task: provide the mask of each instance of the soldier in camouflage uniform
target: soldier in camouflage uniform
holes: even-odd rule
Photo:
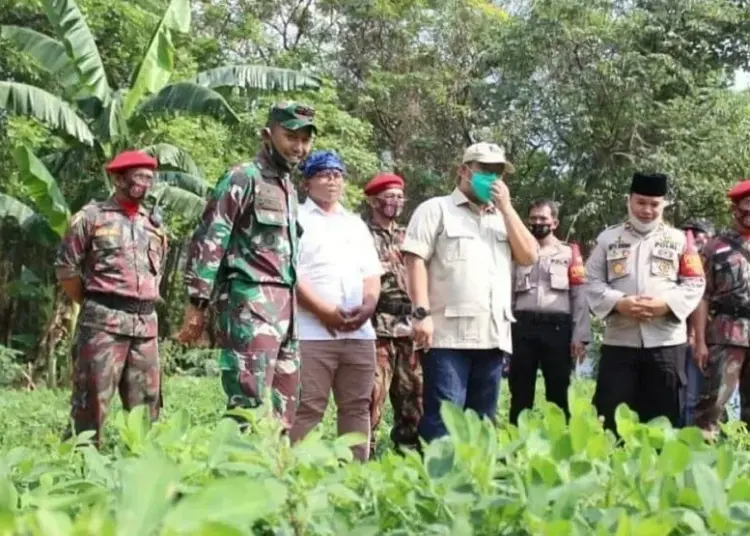
[[[235,166],[218,182],[190,244],[185,280],[190,301],[178,340],[188,343],[199,338],[204,328],[204,311],[215,290],[218,295],[219,328],[222,350],[220,361],[223,388],[228,398],[228,408],[253,408],[261,406],[269,387],[273,412],[287,430],[291,427],[298,402],[300,359],[295,314],[296,308],[294,288],[297,281],[296,268],[301,227],[297,224],[298,197],[289,173],[310,153],[314,132],[314,109],[294,102],[272,105],[263,134],[263,145],[252,162]]]
[[[747,357],[750,346],[750,243],[747,238],[750,232],[750,180],[744,180],[734,187],[727,193],[732,202],[735,229],[720,233],[708,241],[702,253],[707,279],[705,294],[692,318],[695,341],[695,361],[704,374],[701,392],[695,411],[694,423],[703,429],[707,437],[715,436],[726,404],[738,384],[741,402],[740,418],[750,426],[750,364]]]
[[[157,215],[140,205],[153,180],[158,161],[139,151],[128,151],[120,154],[107,165],[106,169],[114,178],[116,193],[106,201],[88,204],[72,217],[69,229],[62,242],[56,260],[57,277],[68,296],[82,306],[72,352],[73,364],[73,381],[71,403],[71,416],[76,434],[93,429],[97,448],[101,445],[102,423],[115,390],[119,390],[124,409],[129,410],[137,405],[148,404],[152,420],[158,419],[161,404],[159,362],[157,341],[158,329],[155,302],[159,297],[159,288],[167,246],[166,234]]]
[[[407,293],[405,264],[400,249],[404,238],[405,228],[396,222],[403,208],[404,200],[404,180],[396,174],[384,173],[376,176],[365,186],[364,192],[368,199],[368,211],[364,218],[373,236],[384,272],[381,278],[381,292],[373,319],[377,337],[376,348],[377,367],[371,403],[371,417],[372,429],[370,455],[375,451],[375,432],[381,420],[386,401],[389,394],[394,415],[391,438],[395,445],[413,448],[418,447],[418,426],[422,413],[422,385],[421,366],[415,353],[411,336],[411,304]]]

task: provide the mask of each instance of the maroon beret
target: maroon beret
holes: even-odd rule
[[[372,196],[390,188],[396,187],[403,190],[405,185],[403,179],[398,175],[391,173],[379,173],[364,187],[364,194],[367,196]]]
[[[727,195],[733,201],[737,201],[749,195],[750,195],[750,179],[747,179],[740,182],[733,186],[729,191]]]
[[[119,173],[131,168],[139,168],[156,169],[158,165],[158,161],[154,158],[141,151],[133,150],[120,152],[118,155],[105,166],[105,170],[109,173]]]

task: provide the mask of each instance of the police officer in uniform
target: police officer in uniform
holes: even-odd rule
[[[665,415],[675,426],[679,426],[685,380],[685,361],[687,349],[687,335],[686,320],[698,304],[705,288],[703,270],[696,251],[688,242],[683,232],[665,223],[662,219],[668,180],[666,175],[636,173],[633,177],[627,204],[629,217],[624,223],[608,228],[600,234],[586,266],[586,296],[593,313],[606,323],[594,399],[594,403],[607,428],[615,431],[615,410],[619,404],[625,403],[638,414],[642,422]]]
[[[572,366],[572,357],[581,360],[585,354],[585,346],[589,341],[590,324],[588,308],[582,288],[584,278],[576,273],[584,271],[579,252],[574,256],[572,247],[555,238],[554,231],[559,226],[557,204],[550,200],[537,200],[532,203],[529,213],[529,229],[539,243],[539,259],[531,266],[514,266],[513,314],[517,321],[512,327],[513,353],[510,362],[509,386],[511,395],[510,410],[510,423],[516,424],[521,410],[533,408],[538,367],[543,371],[547,401],[557,404],[569,417],[567,394]]]

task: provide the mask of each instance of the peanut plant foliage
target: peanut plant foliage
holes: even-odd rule
[[[577,381],[570,389],[572,417],[568,425],[559,407],[537,403],[538,409],[522,414],[518,428],[509,426],[502,416],[497,428],[448,404],[441,411],[451,435],[426,446],[423,458],[414,452],[401,457],[385,448],[376,460],[365,464],[353,463],[349,447],[362,438],[346,436],[333,440],[335,428],[328,420],[309,437],[292,448],[273,423],[250,411],[242,414],[251,421],[250,431],[242,434],[234,420],[222,418],[218,400],[202,393],[213,380],[191,380],[176,401],[173,396],[161,420],[152,426],[141,407],[129,413],[118,410],[109,418],[107,446],[100,452],[86,445],[87,435],[60,443],[53,420],[65,415],[64,398],[49,393],[25,395],[39,407],[27,404],[19,394],[4,399],[0,406],[6,424],[0,457],[0,534],[129,536],[140,535],[395,535],[617,535],[742,534],[750,533],[750,461],[741,424],[726,428],[727,438],[714,445],[706,444],[695,427],[676,431],[663,419],[642,425],[628,408],[622,405],[616,414],[622,442],[603,429],[590,402],[591,382]]]

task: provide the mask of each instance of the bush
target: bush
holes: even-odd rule
[[[624,405],[617,409],[617,420],[623,441],[622,447],[603,429],[589,401],[589,392],[580,385],[571,388],[571,423],[567,426],[561,409],[546,404],[541,411],[522,413],[518,428],[501,425],[496,428],[447,404],[441,410],[451,435],[426,447],[423,459],[414,452],[401,457],[391,452],[368,464],[353,463],[349,446],[359,439],[351,436],[327,441],[315,433],[292,448],[271,421],[259,421],[248,411],[252,432],[244,436],[228,418],[215,424],[198,424],[192,407],[184,407],[151,428],[142,409],[117,414],[111,423],[117,437],[112,453],[99,453],[87,445],[76,451],[72,442],[55,444],[42,455],[22,447],[5,452],[0,460],[0,531],[5,534],[241,535],[426,534],[464,535],[573,534],[747,534],[750,529],[750,458],[731,441],[716,446],[706,445],[697,429],[674,430],[661,418],[645,426]]]

